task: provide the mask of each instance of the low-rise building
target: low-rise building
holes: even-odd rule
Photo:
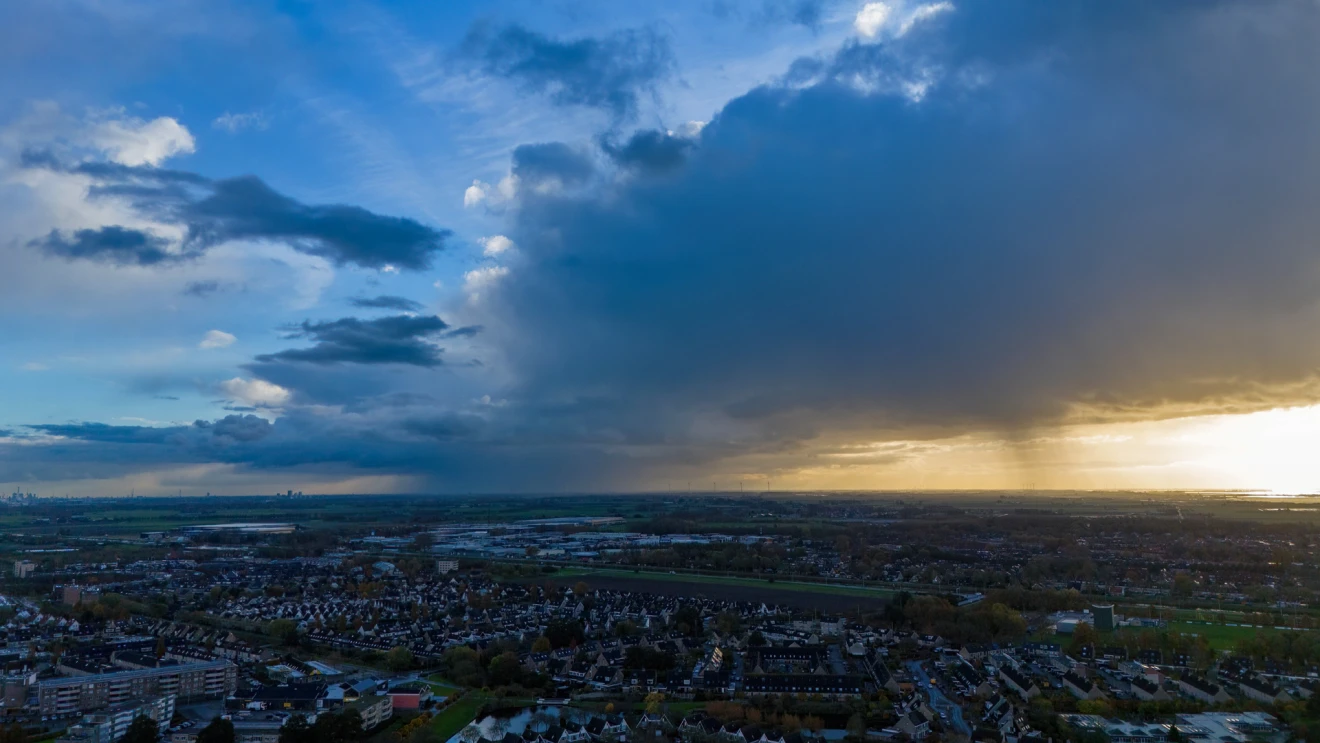
[[[1006,685],[1024,699],[1028,700],[1041,694],[1040,690],[1032,679],[1011,666],[1005,665],[1000,668],[999,675]]]
[[[1273,715],[1262,712],[1242,712],[1238,713],[1214,713],[1180,714],[1176,716],[1178,729],[1190,740],[1211,743],[1248,743],[1252,741],[1269,741],[1273,743],[1280,743],[1287,738],[1288,732]]]
[[[117,671],[43,680],[38,683],[36,693],[38,709],[42,715],[63,715],[93,711],[133,700],[168,695],[183,701],[221,698],[234,692],[237,687],[237,667],[225,659],[199,663],[182,663],[153,668]]]
[[[377,727],[390,719],[393,714],[393,698],[387,695],[370,694],[360,697],[344,704],[344,710],[357,710],[362,718],[362,726],[364,730],[370,730]]]
[[[155,721],[160,728],[167,727],[175,711],[175,699],[173,695],[165,695],[148,700],[130,702],[114,705],[102,711],[85,715],[82,721],[72,726],[58,739],[56,743],[113,743],[123,737],[134,720],[140,717],[147,717]]]
[[[1231,701],[1233,697],[1219,685],[1204,678],[1193,674],[1187,674],[1177,680],[1178,689],[1184,694],[1195,699],[1211,704]]]
[[[1166,701],[1171,698],[1158,681],[1145,676],[1136,676],[1131,682],[1130,687],[1133,694],[1139,701]]]
[[[1078,699],[1087,700],[1093,700],[1106,698],[1105,693],[1091,680],[1073,672],[1065,673],[1062,680],[1065,688]]]
[[[1239,683],[1239,691],[1246,697],[1265,704],[1282,704],[1294,701],[1291,695],[1265,678],[1259,677],[1243,677]]]

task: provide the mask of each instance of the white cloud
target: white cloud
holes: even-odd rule
[[[258,379],[245,379],[236,377],[219,383],[221,390],[233,401],[256,407],[278,407],[288,402],[291,396],[290,391],[278,385]]]
[[[49,368],[46,364],[39,362],[29,362],[22,364],[20,368],[25,371],[29,371],[36,372],[48,370]]]
[[[472,185],[465,190],[463,202],[465,208],[472,208],[483,204],[489,208],[497,208],[505,205],[516,197],[518,189],[518,179],[510,173],[500,180],[495,186],[478,179],[473,181]]]
[[[188,154],[195,151],[195,140],[187,128],[171,117],[160,117],[150,121],[131,117],[102,120],[93,126],[89,134],[90,141],[115,162],[129,166],[158,165],[166,159],[179,154]]]
[[[232,345],[237,339],[235,335],[219,330],[210,330],[205,335],[203,339],[199,344],[199,348],[204,349],[212,349],[223,348]]]
[[[906,34],[912,27],[918,23],[954,9],[952,3],[945,1],[921,5],[906,16],[900,24],[897,35],[901,36]]]
[[[487,256],[495,256],[517,247],[515,243],[509,238],[503,235],[494,235],[489,237],[479,238],[478,241],[483,247],[483,254]]]
[[[264,130],[268,127],[269,123],[264,113],[258,111],[245,113],[231,113],[227,111],[222,115],[213,120],[212,124],[213,128],[221,130],[234,134],[247,129],[258,130]]]
[[[482,292],[496,285],[496,283],[509,273],[509,269],[504,266],[491,266],[477,269],[465,273],[464,291],[467,295],[469,302],[475,303],[480,301]]]
[[[474,180],[471,186],[466,189],[464,193],[463,204],[465,208],[471,208],[477,206],[487,199],[487,196],[490,189],[490,185],[478,180]]]
[[[675,130],[669,130],[670,136],[678,136],[686,138],[694,138],[698,136],[708,123],[706,121],[696,120],[692,120],[681,125]]]
[[[904,0],[878,0],[865,4],[857,14],[853,24],[856,31],[863,36],[869,38],[897,38],[905,35],[917,24],[946,12],[954,10],[953,4],[947,0],[910,7]]]
[[[857,13],[854,23],[855,29],[861,34],[869,38],[877,35],[893,13],[891,6],[884,2],[869,2]]]

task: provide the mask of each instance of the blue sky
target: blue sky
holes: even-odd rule
[[[0,264],[7,281],[0,373],[0,479],[43,492],[461,491],[662,489],[677,481],[779,480],[800,487],[1002,487],[1044,479],[1061,487],[1256,487],[1258,464],[1225,474],[1157,435],[1114,454],[1088,429],[1309,406],[1319,353],[1303,342],[1316,318],[1314,122],[1320,105],[1311,69],[1317,9],[1300,3],[1022,3],[823,0],[695,0],[691,2],[237,3],[62,0],[0,7]]]

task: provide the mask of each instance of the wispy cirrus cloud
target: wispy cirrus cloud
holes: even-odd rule
[[[269,120],[263,112],[257,111],[234,113],[226,112],[212,121],[213,128],[234,134],[247,130],[266,130],[269,126]]]

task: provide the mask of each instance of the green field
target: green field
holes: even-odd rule
[[[447,697],[452,695],[462,690],[463,688],[450,683],[439,674],[435,674],[426,678],[425,680],[435,694]]]
[[[436,715],[432,722],[432,727],[442,740],[447,740],[462,730],[475,719],[483,704],[483,700],[473,693],[459,700]]]
[[[1178,621],[1169,623],[1169,630],[1177,632],[1205,637],[1210,644],[1211,648],[1217,651],[1234,649],[1239,640],[1253,638],[1261,634],[1273,633],[1281,631],[1273,628],[1268,628],[1237,626],[1230,626],[1223,624],[1208,624],[1196,622]]]
[[[1214,651],[1233,650],[1240,639],[1251,639],[1261,633],[1273,633],[1281,631],[1270,627],[1266,628],[1243,626],[1231,626],[1219,623],[1209,623],[1194,621],[1174,621],[1169,623],[1167,629],[1171,632],[1205,637]],[[1049,632],[1041,632],[1029,638],[1033,641],[1056,643],[1066,647],[1072,637]],[[1101,633],[1104,638],[1109,633]]]
[[[638,572],[627,569],[573,567],[559,571],[546,577],[553,579],[565,578],[582,580],[590,585],[590,577],[596,576],[644,581],[659,581],[764,588],[824,594],[881,598],[893,595],[894,591],[890,589],[851,585],[820,583],[796,580],[770,580],[758,578],[660,572],[643,570]]]

